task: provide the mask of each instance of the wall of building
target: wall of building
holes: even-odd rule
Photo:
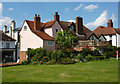
[[[6,43],[9,43],[10,47],[8,48],[15,48],[15,41],[0,41],[0,43],[3,43],[1,45],[3,46],[0,46],[0,48],[6,48]]]
[[[99,39],[102,41],[106,41],[106,39],[102,36],[101,35]]]
[[[43,44],[44,46],[43,47],[48,51],[55,51],[56,47],[55,46],[55,41],[51,41],[53,42],[53,46],[48,46],[47,42],[49,41],[45,40],[44,40]]]
[[[118,38],[117,43],[117,47],[120,47],[120,35],[118,33],[117,35],[117,40]]]
[[[46,28],[45,30],[45,34],[46,33],[52,37],[53,37],[53,35],[52,28]]]
[[[106,40],[106,41],[110,41],[110,36],[108,35],[105,36]]]
[[[26,22],[25,22],[20,33],[20,51],[27,51],[28,48],[36,48],[43,47],[43,40],[32,32],[29,28],[29,27]],[[24,26],[27,26],[27,30],[24,30]]]
[[[116,35],[112,35],[112,44],[113,46],[117,46],[117,42],[116,44],[117,39]]]
[[[55,39],[57,34],[60,30],[61,31],[62,28],[61,28],[60,24],[56,21],[52,27],[53,31],[52,29],[53,35],[53,36]],[[56,29],[58,29],[58,32],[56,32]]]
[[[89,39],[90,40],[94,40],[98,41],[98,39],[94,36],[96,35],[92,35]]]

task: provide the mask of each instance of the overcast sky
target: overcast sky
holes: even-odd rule
[[[15,20],[17,24],[17,27],[21,27],[25,19],[34,21],[34,16],[35,14],[39,14],[42,22],[50,21],[54,19],[54,13],[57,12],[58,12],[60,16],[60,20],[63,21],[71,21],[75,22],[75,18],[78,16],[83,17],[83,24],[91,30],[93,30],[99,26],[107,26],[107,23],[109,19],[112,19],[114,23],[114,27],[117,28],[118,26],[118,2],[4,2],[0,3],[0,12],[2,9],[2,18],[0,18],[0,26],[2,26],[1,21],[6,25],[9,26],[10,22],[13,20]]]

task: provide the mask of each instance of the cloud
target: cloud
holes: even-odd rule
[[[10,17],[5,17],[3,16],[0,20],[0,28],[3,28],[3,25],[8,25],[6,26],[10,25],[10,24],[12,20]]]
[[[75,8],[74,7],[74,11],[75,11],[79,10],[82,6],[84,4],[81,3],[80,5]]]
[[[68,22],[74,22],[75,24],[76,20],[68,20]]]
[[[90,22],[85,25],[89,28],[93,28],[93,29],[99,26],[103,25],[107,23],[108,17],[107,11],[103,11],[103,12],[94,22]]]
[[[117,19],[113,13],[110,19],[112,19],[113,23],[116,19],[117,21]]]
[[[95,5],[91,4],[89,5],[84,7],[84,9],[89,11],[93,11],[93,10],[98,8],[98,5]]]
[[[15,10],[12,8],[8,8],[9,11]]]

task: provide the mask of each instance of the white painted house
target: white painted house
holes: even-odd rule
[[[21,27],[17,28],[16,27],[16,23],[13,19],[13,21],[11,21],[10,28],[8,30],[6,25],[3,26],[3,32],[12,38],[16,40],[15,42],[16,48],[16,52],[15,50],[16,54],[18,60],[19,56],[19,33],[21,29]]]
[[[15,41],[17,40],[15,40],[4,33],[5,32],[0,31],[0,35],[2,35],[2,39],[0,39],[0,44],[1,42],[0,49],[1,51],[2,49],[2,61],[9,62],[15,62],[17,58],[16,56],[16,52]]]
[[[107,27],[101,26],[97,27],[93,32],[96,34],[103,34],[105,37],[107,41],[111,41],[112,46],[115,46],[120,47],[120,28],[115,28],[114,29],[112,20],[109,20],[107,24],[108,26]]]

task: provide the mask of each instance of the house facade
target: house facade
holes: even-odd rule
[[[17,28],[16,27],[16,23],[13,19],[13,21],[11,21],[10,28],[8,30],[6,25],[3,26],[3,32],[7,35],[16,40],[15,43],[16,49],[15,53],[16,52],[17,59],[19,59],[19,36],[20,38],[19,33],[21,29],[21,27]]]
[[[72,22],[62,21],[60,20],[60,16],[57,11],[56,13],[55,11],[54,20],[47,22],[43,22],[41,21],[41,17],[39,15],[35,14],[34,21],[25,20],[23,24],[22,28],[20,32],[20,57],[21,61],[22,61],[27,58],[26,53],[27,49],[30,48],[37,48],[41,47],[46,49],[48,51],[55,51],[57,49],[57,45],[55,41],[56,36],[59,31],[70,30],[72,35],[77,37],[78,38],[78,42],[86,40],[93,40],[100,41],[104,41],[106,40],[102,34],[96,35],[90,30],[86,27],[83,24],[83,18],[81,17],[76,17],[76,23]]]
[[[105,36],[106,40],[111,42],[112,46],[115,46],[120,47],[120,28],[115,28],[114,29],[112,20],[109,20],[107,24],[107,27],[101,26],[97,27],[93,32],[96,34],[103,34]]]
[[[5,32],[0,31],[0,35],[2,35],[2,39],[1,37],[0,42],[1,44],[0,49],[2,52],[2,61],[7,62],[16,62],[17,61],[16,50],[15,41],[17,40],[15,40],[4,33]]]

